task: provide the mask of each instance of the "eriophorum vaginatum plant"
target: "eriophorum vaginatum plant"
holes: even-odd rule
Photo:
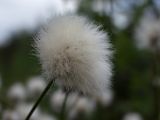
[[[92,96],[100,96],[106,89],[110,85],[111,69],[111,64],[110,59],[112,51],[110,50],[111,46],[107,36],[104,32],[99,30],[99,26],[97,26],[88,21],[86,18],[78,16],[58,16],[53,19],[40,33],[36,40],[36,48],[38,52],[38,56],[42,65],[43,70],[48,79],[53,79],[54,77],[56,83],[69,89],[75,89],[85,94],[88,94]]]
[[[40,32],[38,36],[35,40],[35,47],[37,51],[37,55],[39,58],[42,65],[43,72],[50,81],[48,85],[37,101],[28,115],[26,120],[30,120],[29,119],[34,110],[37,106],[50,87],[54,80],[58,85],[59,85],[67,89],[75,90],[93,97],[98,97],[102,95],[109,86],[110,82],[111,72],[111,65],[110,58],[112,53],[110,49],[111,47],[106,34],[98,29],[101,27],[95,25],[87,20],[85,17],[75,16],[71,16],[59,16],[52,18],[54,19],[47,24]],[[65,103],[62,106],[61,116],[63,116]],[[66,96],[64,100],[65,102],[67,97]]]
[[[147,49],[153,52],[155,52],[157,49],[158,53],[160,49],[160,19],[158,18],[152,18],[145,16],[140,22],[139,26],[136,29],[135,33],[136,43],[138,47],[138,48],[143,49]]]

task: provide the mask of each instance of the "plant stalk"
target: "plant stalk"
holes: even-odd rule
[[[51,80],[50,80],[48,84],[40,96],[36,102],[33,106],[29,113],[25,119],[26,120],[30,120],[31,117],[35,110],[42,100],[43,98],[51,87],[54,81],[54,79],[53,79]]]

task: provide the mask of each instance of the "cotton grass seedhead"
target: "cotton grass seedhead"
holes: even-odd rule
[[[9,89],[7,93],[7,96],[8,98],[13,104],[21,102],[25,100],[26,98],[26,90],[24,86],[20,83],[16,83],[12,85]]]
[[[160,49],[160,19],[156,19],[147,17],[144,17],[141,21],[138,27],[137,28],[135,33],[136,43],[138,47],[138,48],[143,49],[148,49],[152,51],[156,49],[156,47]]]
[[[32,97],[41,93],[44,89],[46,85],[46,84],[43,78],[39,76],[35,76],[31,78],[30,78],[28,82],[27,83],[27,91],[30,97],[31,95]]]
[[[93,101],[93,100],[86,97],[80,97],[76,104],[74,108],[76,108],[74,109],[78,111],[76,112],[84,112],[89,113],[93,111],[96,105],[95,106],[95,101]]]
[[[54,111],[59,113],[61,111],[63,103],[64,103],[65,97],[65,91],[64,91],[60,89],[58,90],[56,90],[52,95],[51,93],[50,102],[51,106],[53,110]],[[66,105],[65,108],[67,112],[71,110],[77,102],[79,98],[78,94],[75,92],[71,92],[68,96],[66,101]]]
[[[124,116],[123,120],[143,120],[142,116],[140,114],[133,112],[129,113],[128,113]]]
[[[73,92],[69,94],[67,98],[66,105],[66,111],[68,111],[72,109],[77,102],[80,96],[76,93],[74,92]]]
[[[68,116],[69,120],[76,120],[74,119],[81,117],[79,116],[83,117],[81,116],[85,117],[83,116],[88,117],[92,114],[90,113],[93,113],[96,107],[95,101],[92,99],[86,98],[88,97],[81,97],[83,96],[79,97],[79,98],[74,106],[70,111]]]
[[[83,17],[77,16],[58,16],[53,19],[40,33],[36,39],[36,47],[44,73],[50,79],[56,78],[56,83],[69,89],[74,89],[93,96],[101,95],[102,92],[108,87],[110,83],[111,71],[111,64],[110,59],[111,53],[110,49],[111,45],[109,43],[108,38],[104,32],[99,30],[99,27],[93,24]]]
[[[64,101],[65,97],[65,93],[61,90],[58,90],[52,94],[50,100],[51,106],[54,111],[58,113],[59,113],[62,107],[62,105]]]
[[[20,117],[16,111],[10,110],[5,110],[2,114],[2,120],[21,120]]]
[[[100,105],[105,107],[111,105],[113,101],[114,95],[113,91],[112,90],[108,90],[101,95],[103,96],[101,96],[97,99],[97,103],[100,104]]]

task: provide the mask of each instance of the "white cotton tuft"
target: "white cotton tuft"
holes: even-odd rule
[[[86,97],[79,97],[79,98],[73,108],[74,109],[70,109],[72,110],[69,112],[69,116],[68,116],[70,120],[75,120],[77,116],[78,117],[79,115],[83,115],[82,114],[86,116],[91,115],[91,112],[92,114],[96,107],[95,101],[93,101],[93,100]]]
[[[84,112],[89,113],[93,111],[95,107],[96,106],[94,101],[86,97],[83,97],[79,98],[79,99],[76,104],[75,106],[75,110],[77,110],[79,112]]]
[[[2,120],[21,120],[20,117],[16,111],[10,110],[5,110],[2,115]]]
[[[74,106],[77,102],[79,98],[78,94],[74,92],[72,92],[68,95],[66,103],[66,111],[70,111]]]
[[[8,98],[15,104],[15,102],[18,103],[16,102],[21,102],[25,100],[26,98],[26,91],[24,86],[20,83],[16,83],[12,85],[7,94]]]
[[[152,50],[156,49],[155,46],[155,45],[160,48],[160,19],[155,19],[146,17],[142,19],[139,25],[136,29],[135,35],[136,43],[138,47],[138,48],[143,49],[147,49]]]
[[[59,112],[61,111],[62,105],[64,101],[65,97],[65,93],[61,90],[58,90],[52,94],[50,100],[51,106],[54,111],[58,113]]]
[[[39,76],[37,76],[30,78],[30,79],[27,84],[27,89],[28,93],[30,96],[34,96],[41,93],[45,88],[46,86],[46,84],[43,78]]]
[[[53,19],[40,33],[36,40],[36,46],[42,67],[44,72],[49,79],[56,78],[56,83],[70,89],[75,89],[86,94],[93,96],[100,96],[106,89],[110,84],[111,72],[111,63],[110,59],[112,51],[110,50],[111,46],[107,36],[104,32],[99,30],[99,27],[93,24],[83,17],[77,16],[58,16]]]
[[[51,95],[50,100],[50,102],[51,106],[54,111],[59,113],[61,111],[63,103],[64,103],[65,97],[66,96],[64,91],[63,91],[60,89],[56,91]],[[76,92],[71,92],[68,96],[66,102],[66,109],[65,107],[66,111],[70,111],[70,109],[72,109],[77,102],[77,101],[79,98],[78,94],[74,93]]]
[[[101,95],[103,96],[100,96],[97,100],[99,101],[97,101],[100,105],[104,106],[108,106],[112,104],[114,98],[114,94],[112,90],[108,90]]]
[[[123,120],[143,120],[142,116],[140,114],[136,113],[132,112],[134,113],[128,113],[124,116]]]

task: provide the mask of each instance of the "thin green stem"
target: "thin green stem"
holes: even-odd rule
[[[50,80],[48,84],[40,96],[36,102],[27,116],[25,120],[30,120],[31,117],[33,113],[37,107],[40,103],[43,98],[51,87],[54,81],[55,80]]]

